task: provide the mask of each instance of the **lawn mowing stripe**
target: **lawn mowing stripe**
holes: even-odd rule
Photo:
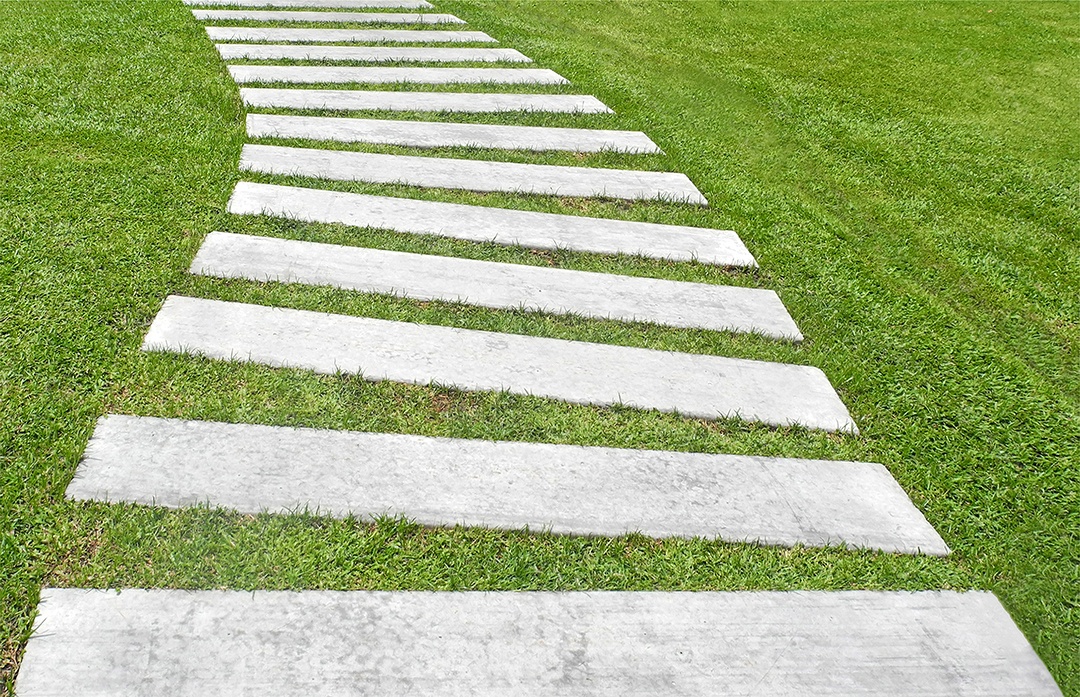
[[[142,345],[145,351],[174,352],[219,359],[305,369],[324,374],[355,374],[372,381],[386,380],[419,385],[437,384],[467,391],[504,391],[582,404],[654,409],[702,419],[734,418],[777,426],[800,425],[812,429],[858,432],[854,422],[823,372],[813,367],[437,326],[170,295],[153,322]]]
[[[330,22],[380,24],[465,24],[464,21],[452,15],[435,13],[400,13],[311,11],[207,10],[191,9],[194,18],[201,21],[219,21],[224,20],[235,21],[284,22]]]
[[[588,317],[647,322],[678,327],[756,333],[775,338],[801,340],[802,335],[774,290],[675,281],[399,252],[220,232],[208,234],[191,266],[191,273],[207,276],[330,286],[365,292],[389,294],[420,300],[442,300],[502,309],[522,308],[561,314],[570,313]]]
[[[442,43],[463,42],[498,43],[495,39],[482,32],[475,31],[339,29],[260,27],[225,27],[207,26],[205,29],[210,39],[216,41],[245,41],[254,42],[265,41],[295,43],[380,42],[407,43]]]
[[[605,254],[624,254],[678,261],[696,260],[702,263],[722,266],[757,267],[757,262],[734,231],[535,212],[370,195],[239,181],[228,204],[228,212],[238,215],[265,215],[309,222],[339,224],[542,249],[564,249]]]
[[[356,9],[377,8],[432,9],[433,5],[425,0],[181,0],[185,5],[210,7],[215,6],[292,8]]]
[[[513,49],[503,48],[445,48],[354,46],[247,44],[219,44],[215,47],[224,60],[248,59],[253,60],[278,60],[282,59],[303,60],[386,62],[391,61],[433,62],[510,62],[527,63],[531,61],[528,57]]]
[[[692,537],[785,546],[839,545],[910,554],[946,555],[950,550],[883,466],[870,463],[758,457],[425,437],[412,435],[336,431],[114,415],[101,418],[66,495],[72,500],[119,501],[178,508],[206,503],[244,513],[284,513],[305,509],[336,517],[352,515],[368,520],[384,516],[402,516],[428,526],[462,525],[505,529],[545,529],[558,534],[615,536],[637,532],[653,538]]]
[[[269,83],[313,84],[320,83],[359,83],[376,84],[399,83],[430,84],[521,84],[554,85],[569,84],[567,80],[550,69],[519,68],[403,67],[309,66],[244,65],[228,65],[229,73],[238,84]]]
[[[291,591],[44,588],[39,599],[38,632],[30,638],[16,687],[19,697],[140,694],[185,697],[224,695],[468,695],[479,697],[562,695],[679,697],[733,694],[907,697],[911,695],[1050,696],[1061,695],[1048,671],[995,596],[987,592],[792,591],[788,592],[543,592]]]
[[[261,114],[248,114],[246,123],[248,136],[252,138],[291,138],[324,141],[386,144],[413,147],[471,147],[514,150],[546,151],[647,153],[662,153],[659,147],[644,133],[633,131],[436,122]]]
[[[583,95],[488,93],[414,92],[344,90],[241,88],[240,93],[245,104],[252,107],[277,108],[355,110],[422,111],[475,113],[524,111],[533,112],[586,113],[614,113],[595,97]]]
[[[530,164],[299,148],[248,144],[243,147],[239,167],[243,171],[290,176],[302,176],[341,181],[357,181],[491,192],[504,192],[562,196],[601,197],[634,200],[651,199],[707,205],[707,201],[689,179],[681,173]]]

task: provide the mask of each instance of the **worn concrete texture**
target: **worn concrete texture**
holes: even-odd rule
[[[707,206],[707,200],[685,174],[680,173],[529,164],[492,161],[384,154],[246,144],[241,151],[240,169],[244,171],[335,180],[406,184],[412,186],[546,195],[613,198],[629,200],[658,200]]]
[[[217,44],[216,48],[223,60],[249,59],[254,60],[296,60],[394,62],[508,62],[528,63],[532,60],[514,49],[500,48],[407,47],[375,46],[300,45],[290,44]]]
[[[436,43],[465,42],[498,43],[495,39],[482,32],[476,31],[414,30],[334,29],[265,27],[224,27],[208,26],[204,28],[210,39],[216,41],[264,41],[306,43],[362,42],[381,43]]]
[[[812,429],[857,432],[856,425],[825,375],[815,367],[785,364],[408,323],[170,295],[153,322],[143,344],[143,350],[175,352],[275,366],[301,368],[327,374],[357,374],[368,380],[389,380],[420,385],[435,384],[471,391],[502,391],[601,406],[617,405],[671,412],[702,419],[733,418],[779,426],[800,425]]]
[[[332,286],[365,292],[384,293],[421,300],[442,300],[502,309],[522,309],[630,321],[639,321],[679,327],[756,333],[775,338],[802,340],[801,333],[774,290],[675,281],[363,248],[218,232],[208,234],[191,267],[191,273],[209,276]]]
[[[401,24],[464,24],[464,21],[452,15],[435,13],[404,13],[295,11],[259,10],[207,10],[191,9],[194,18],[201,21],[238,20],[269,22],[333,22],[356,23]]]
[[[539,530],[576,535],[617,535],[636,532],[652,537],[700,537],[775,545],[838,545],[903,553],[945,555],[950,550],[883,466],[878,464],[437,438],[395,434],[347,432],[108,415],[100,420],[66,496],[74,500],[123,501],[176,508],[207,503],[247,513],[286,512],[306,509],[333,516],[403,516],[432,527],[458,525]]]
[[[266,215],[310,222],[337,223],[359,227],[381,228],[403,232],[542,249],[565,249],[607,254],[625,254],[682,261],[695,260],[712,265],[757,267],[756,262],[736,233],[732,231],[494,208],[246,182],[238,182],[228,205],[228,212],[239,215]]]
[[[430,9],[434,6],[425,0],[181,0],[185,5],[210,7],[215,6],[296,8],[370,9],[381,8]]]
[[[567,80],[551,70],[535,68],[485,68],[435,67],[381,67],[228,65],[228,72],[238,84],[265,83],[311,84],[320,83],[355,83],[376,84],[399,83],[434,84],[522,84],[539,85],[568,84]]]
[[[348,695],[514,697],[678,697],[732,695],[883,697],[1049,697],[1061,694],[1047,670],[996,598],[988,592],[921,592],[460,592],[96,590],[46,588],[42,591],[36,634],[30,639],[16,687],[19,697],[77,697],[128,695],[186,696],[229,695],[340,697]]]
[[[262,114],[249,114],[246,121],[247,133],[250,138],[293,138],[323,141],[372,143],[424,148],[431,147],[469,147],[539,151],[654,153],[662,152],[658,146],[642,132],[630,131],[420,121]]]
[[[355,110],[418,111],[475,113],[520,111],[533,112],[589,113],[614,113],[595,97],[584,95],[565,95],[502,93],[406,92],[386,91],[250,88],[240,88],[241,97],[247,106],[274,108]]]

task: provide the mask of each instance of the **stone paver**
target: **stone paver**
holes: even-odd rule
[[[630,131],[417,121],[259,114],[248,114],[246,123],[248,136],[252,138],[293,138],[326,141],[388,144],[412,147],[470,147],[542,151],[549,150],[579,152],[661,153],[660,148],[642,132]]]
[[[841,545],[903,553],[945,555],[949,549],[884,467],[878,464],[437,438],[395,434],[348,432],[110,415],[100,420],[66,496],[75,500],[121,501],[180,508],[205,503],[252,514],[306,509],[337,517],[403,516],[429,526],[465,525],[511,529],[529,528],[574,535],[619,535],[635,531],[650,537],[699,537],[777,545]]]
[[[464,21],[452,15],[436,13],[397,13],[313,11],[241,10],[205,10],[191,9],[194,18],[201,21],[224,21],[295,22],[331,22],[354,23],[406,24],[464,24]]]
[[[771,337],[799,340],[803,337],[774,290],[684,282],[484,261],[216,232],[208,234],[192,265],[191,273],[216,277],[326,285],[360,291],[396,295],[421,300],[455,301],[500,309],[525,309],[611,319],[650,322],[669,326],[759,333]]]
[[[447,48],[367,46],[247,44],[218,44],[216,47],[223,60],[249,59],[254,60],[297,60],[395,62],[508,62],[528,63],[532,61],[528,57],[513,49],[501,48]]]
[[[239,215],[266,215],[303,221],[387,229],[405,233],[421,234],[542,249],[565,249],[606,254],[625,254],[682,261],[696,260],[711,265],[757,267],[755,259],[734,231],[556,214],[378,196],[239,181],[228,204],[228,212]]]
[[[384,43],[449,43],[453,42],[474,43],[498,43],[495,39],[482,32],[475,31],[412,30],[336,29],[263,27],[224,27],[208,26],[204,29],[212,41],[231,41],[315,43],[357,42]]]
[[[654,199],[707,206],[707,200],[686,176],[680,173],[527,164],[489,161],[382,154],[248,144],[242,148],[240,170],[290,176],[304,176],[331,180],[405,184],[412,186],[546,195],[614,198],[630,200]]]
[[[425,0],[181,0],[185,5],[210,7],[215,6],[298,8],[352,9],[377,8],[432,9],[433,5]]]
[[[549,85],[568,84],[565,78],[548,69],[530,68],[470,68],[448,67],[384,67],[228,65],[229,73],[238,84],[267,83],[313,84],[318,83],[362,83],[375,84],[398,83],[438,84],[522,84]]]
[[[459,112],[470,113],[527,111],[532,112],[596,113],[614,113],[595,97],[583,95],[492,93],[416,92],[341,90],[252,88],[240,88],[241,97],[248,106],[272,108],[411,111]]]
[[[89,695],[163,695],[193,697],[212,695],[308,696],[312,697],[438,695],[549,697],[699,697],[719,695],[769,695],[775,697],[909,697],[913,695],[961,697],[1051,697],[1061,694],[1049,673],[996,598],[984,592],[575,592],[462,592],[95,590],[46,588],[41,593],[39,631],[29,641],[16,688],[20,697],[81,697]]]
[[[153,322],[143,344],[143,350],[182,353],[282,367],[302,368],[325,374],[357,374],[369,380],[384,380],[423,385],[434,383],[468,391],[502,391],[601,406],[620,405],[671,412],[702,419],[733,418],[779,426],[801,425],[813,429],[858,432],[853,420],[823,372],[813,367],[695,354],[691,354],[400,322],[170,295]]]

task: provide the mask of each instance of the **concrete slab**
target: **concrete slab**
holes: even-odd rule
[[[512,163],[491,161],[409,156],[248,144],[243,146],[240,170],[289,176],[304,176],[331,180],[405,184],[411,186],[563,196],[602,197],[630,200],[651,199],[702,205],[709,203],[688,178],[680,173]]]
[[[248,88],[240,88],[241,97],[247,106],[273,108],[409,111],[455,112],[468,113],[505,112],[615,113],[594,97],[585,95],[489,93],[417,92],[342,90]]]
[[[415,47],[358,46],[271,44],[219,44],[215,47],[224,60],[248,59],[255,60],[274,60],[278,59],[338,61],[393,62],[512,62],[527,63],[531,61],[528,57],[513,49],[501,48],[437,48]]]
[[[73,500],[121,501],[178,508],[205,503],[250,514],[310,510],[336,517],[404,516],[427,526],[465,526],[541,530],[574,535],[619,535],[635,531],[651,537],[698,537],[776,545],[837,545],[913,554],[947,555],[948,548],[883,466],[878,464],[437,438],[381,433],[348,432],[110,415],[100,420],[66,496]]]
[[[229,65],[228,70],[237,84],[268,83],[312,84],[317,83],[362,83],[375,84],[398,83],[436,84],[526,84],[545,85],[568,84],[567,80],[551,70],[527,68],[463,68],[441,67],[382,67]]]
[[[502,391],[601,406],[620,405],[671,412],[702,419],[733,418],[779,426],[801,425],[812,429],[857,432],[855,424],[824,374],[812,367],[562,340],[374,319],[170,295],[154,321],[143,343],[143,349],[306,369],[325,374],[357,374],[368,380],[385,380],[424,385],[432,383],[469,391]]]
[[[1055,697],[1062,692],[998,600],[988,592],[921,592],[462,592],[99,590],[43,589],[35,634],[30,638],[16,687],[19,697],[86,697],[90,695],[164,695],[190,697],[213,695],[308,696],[312,697],[438,695],[549,697],[699,697],[719,695],[822,696]]]
[[[252,138],[297,138],[323,141],[389,144],[413,147],[475,147],[512,150],[590,152],[661,153],[660,148],[642,132],[630,131],[414,121],[259,114],[248,114],[246,123],[248,136]]]
[[[210,39],[216,41],[232,41],[310,43],[364,42],[371,43],[496,43],[495,39],[482,32],[476,31],[412,30],[383,30],[253,27],[224,27],[208,26],[204,27]]]
[[[401,8],[406,9],[430,9],[434,6],[425,0],[182,0],[184,5],[209,7],[216,6],[251,7],[349,9]]]
[[[544,213],[349,193],[247,182],[238,182],[228,205],[228,212],[239,215],[265,215],[311,222],[332,223],[467,240],[542,249],[564,249],[605,254],[625,254],[680,261],[696,260],[708,264],[724,266],[757,267],[757,262],[734,231]]]
[[[775,291],[761,289],[685,282],[482,261],[217,232],[208,234],[191,267],[191,273],[216,277],[326,285],[360,291],[389,294],[421,300],[445,300],[502,309],[525,309],[582,316],[646,322],[679,327],[758,333],[771,337],[799,340],[803,337]]]
[[[402,13],[342,12],[255,10],[206,10],[194,9],[190,11],[196,19],[202,21],[236,20],[270,22],[330,22],[353,23],[405,24],[465,24],[464,21],[452,15],[437,13]]]

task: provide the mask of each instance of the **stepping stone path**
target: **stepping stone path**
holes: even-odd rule
[[[676,697],[726,695],[842,696],[863,695],[1035,696],[1059,694],[1052,679],[999,602],[988,592],[703,592],[699,593],[613,592],[528,593],[125,590],[47,589],[42,592],[40,633],[31,638],[17,687],[20,697],[84,694],[201,697],[208,695],[378,695],[385,697],[426,694],[486,697],[567,695]]]
[[[680,261],[698,261],[712,265],[757,267],[756,261],[736,234],[732,231],[595,218],[376,196],[247,182],[239,182],[228,204],[228,212],[240,215],[265,215],[302,221],[388,229],[406,233],[422,234],[542,249],[558,249],[611,254],[626,254]]]
[[[429,84],[503,84],[552,85],[567,84],[567,80],[551,70],[518,68],[383,67],[319,66],[286,66],[230,65],[228,69],[234,80],[239,84],[262,83],[314,84],[323,83],[354,83],[377,84],[400,83]]]
[[[247,44],[219,44],[215,46],[224,60],[282,60],[354,61],[377,62],[406,61],[419,62],[532,62],[528,57],[513,49],[495,48],[423,48],[413,47],[355,46]]]
[[[993,594],[978,592],[614,592],[556,593],[98,590],[46,589],[17,683],[19,697],[118,694],[400,695],[423,693],[486,695],[911,695],[1060,695],[1060,690]],[[564,534],[700,537],[778,545],[834,545],[909,554],[947,555],[950,550],[882,465],[864,463],[450,439],[112,415],[101,419],[67,495],[73,499],[184,507],[204,502],[253,514],[309,507],[331,516],[405,516],[424,524],[544,529]],[[142,348],[422,384],[433,382],[469,390],[504,390],[593,405],[623,404],[709,419],[723,417],[857,434],[857,427],[823,372],[812,367],[516,335],[175,296],[165,300]],[[431,256],[211,232],[191,267],[193,273],[259,281],[273,280],[440,300],[801,339],[795,323],[772,291]],[[229,202],[230,214],[270,216],[511,245],[751,267],[757,263],[734,232],[241,182]],[[246,145],[241,171],[484,191],[663,199],[708,204],[684,174],[521,164]],[[656,152],[653,142],[637,132],[252,115],[249,135],[409,145]],[[243,89],[247,105],[303,109],[611,113],[600,101],[586,95],[335,90]],[[551,70],[231,65],[236,82],[568,84]],[[223,59],[528,61],[509,49],[220,45]],[[213,41],[311,43],[494,43],[487,34],[469,31],[206,27]],[[446,14],[194,9],[195,18],[210,20],[436,24],[463,22]],[[254,8],[429,9],[421,0],[184,0],[193,5]]]
[[[208,234],[190,269],[193,274],[230,278],[325,285],[372,293],[387,293],[420,300],[444,300],[504,309],[518,308],[591,317],[648,322],[677,327],[760,333],[769,337],[799,340],[803,337],[775,292],[762,289],[694,283],[482,261],[217,232]]]
[[[469,391],[506,391],[582,404],[621,405],[672,412],[700,419],[736,418],[781,426],[797,425],[831,431],[857,432],[856,426],[824,374],[818,368],[768,362],[427,325],[178,296],[168,298],[147,333],[143,349],[306,369],[325,374],[358,374],[369,380],[386,380],[423,385],[434,383]]]
[[[403,43],[428,42],[450,43],[454,42],[469,43],[494,43],[495,39],[482,32],[472,31],[402,30],[324,29],[249,27],[221,27],[207,26],[206,31],[210,39],[217,41],[261,41],[307,43],[364,42]]]
[[[243,147],[240,164],[241,171],[346,181],[407,184],[412,186],[457,189],[485,192],[504,192],[562,196],[601,197],[634,200],[654,199],[707,206],[707,200],[686,176],[680,173],[529,164],[368,153],[321,149],[308,149],[249,144]]]
[[[247,135],[252,138],[294,138],[327,141],[387,144],[414,147],[470,147],[542,151],[553,150],[586,152],[661,153],[657,145],[643,133],[632,131],[610,131],[606,130],[452,123],[256,114],[249,114],[247,118]]]
[[[525,527],[578,535],[618,535],[636,531],[651,537],[701,537],[784,545],[841,545],[905,553],[948,554],[948,548],[883,466],[877,464],[434,438],[396,434],[343,432],[113,415],[100,420],[78,472],[66,493],[70,499],[123,501],[179,507],[205,502],[247,513],[309,509],[336,516],[406,516],[426,525],[477,525],[514,529]]]
[[[504,112],[614,113],[595,97],[580,95],[494,93],[410,92],[344,90],[241,88],[240,93],[245,104],[254,107],[307,109],[413,111],[434,111],[466,113]]]

